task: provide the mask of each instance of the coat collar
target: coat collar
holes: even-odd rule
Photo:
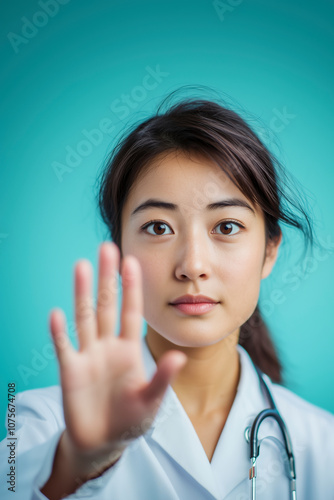
[[[250,465],[249,454],[249,446],[245,437],[245,429],[250,426],[258,413],[269,406],[261,390],[258,376],[251,359],[245,349],[237,345],[241,365],[240,378],[235,399],[216,447],[210,463],[208,459],[192,423],[171,386],[169,385],[157,414],[150,428],[145,435],[160,445],[183,469],[216,498],[223,498],[231,492],[238,484],[247,479]],[[145,370],[149,381],[156,371],[156,364],[144,337],[142,337],[142,348]],[[259,439],[269,435],[275,435],[281,442],[281,436],[276,424],[270,419],[266,419],[261,426],[259,432]],[[271,390],[270,378],[264,377]]]

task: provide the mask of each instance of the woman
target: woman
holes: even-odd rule
[[[282,237],[280,222],[300,229],[311,243],[313,236],[309,218],[299,203],[287,197],[283,190],[277,162],[251,129],[239,115],[215,102],[196,99],[186,99],[141,123],[122,139],[111,155],[100,182],[99,206],[113,241],[100,246],[97,306],[92,299],[92,267],[89,261],[80,259],[75,268],[75,305],[79,352],[72,347],[66,334],[66,321],[62,310],[54,309],[50,316],[50,327],[59,363],[61,386],[21,392],[17,399],[18,439],[21,444],[18,455],[18,489],[23,498],[44,499],[77,498],[118,499],[248,499],[256,483],[257,499],[277,499],[290,498],[295,487],[299,499],[334,498],[334,479],[330,469],[334,456],[334,416],[295,395],[281,385],[281,366],[257,306],[261,280],[269,275],[276,261]],[[296,482],[285,452],[283,434],[274,417],[265,419],[259,429],[260,455],[250,470],[249,429],[257,414],[270,406],[255,365],[264,373],[263,377],[286,425],[294,453]],[[118,271],[122,279],[123,293],[119,336],[115,335],[117,315]],[[141,339],[142,315],[147,323],[147,335]]]

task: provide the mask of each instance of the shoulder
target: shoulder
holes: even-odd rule
[[[63,408],[61,387],[58,385],[42,388],[32,389],[16,393],[14,402],[15,406],[15,431],[17,438],[20,443],[20,455],[34,448],[41,443],[45,442],[65,428],[65,422]]]
[[[43,420],[48,418],[54,419],[56,426],[62,426],[64,421],[62,398],[62,394],[60,385],[55,385],[50,387],[42,388],[32,389],[16,393],[16,401],[17,413],[19,417],[39,419]]]
[[[298,428],[305,429],[315,426],[319,423],[325,427],[330,427],[332,433],[334,436],[334,415],[328,411],[307,401],[289,389],[279,384],[272,382],[268,375],[264,373],[262,375],[274,399],[278,410],[282,415],[283,419],[290,420],[292,425],[296,424]],[[256,386],[261,387],[258,383],[258,375],[256,372],[253,361],[248,353],[243,347],[238,344],[237,348],[240,354],[242,366],[247,374],[247,381],[251,380],[256,382]]]
[[[291,435],[295,436],[303,450],[310,449],[314,450],[319,447],[322,448],[324,455],[331,456],[334,460],[334,415],[328,411],[309,402],[281,385],[270,383],[270,388],[279,412],[286,423]]]
[[[334,421],[334,414],[333,414],[326,410],[309,402],[282,385],[276,384],[271,382],[270,385],[278,406],[282,407],[282,411],[296,412],[300,417],[301,415],[308,420],[322,421],[323,423],[327,422],[333,425]]]

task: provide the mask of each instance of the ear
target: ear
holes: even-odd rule
[[[272,270],[277,259],[278,255],[279,246],[280,246],[282,239],[282,232],[280,232],[280,235],[276,238],[272,240],[268,240],[266,248],[266,251],[263,266],[261,275],[261,279],[268,277]]]

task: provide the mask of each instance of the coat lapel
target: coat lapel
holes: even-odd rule
[[[258,413],[266,407],[266,404],[259,389],[259,380],[257,374],[247,353],[242,347],[238,345],[238,349],[241,366],[240,378],[236,396],[215,450],[211,465],[218,483],[221,498],[225,498],[229,493],[241,483],[250,481],[248,478],[250,465],[249,450],[249,445],[246,440],[245,433],[246,428],[252,425],[254,419]]]
[[[189,418],[171,386],[169,385],[167,389],[161,405],[153,423],[151,427],[146,434],[163,448],[180,467],[181,467],[204,488],[211,493],[214,498],[217,498],[218,492],[210,462],[209,462],[201,443]],[[149,350],[145,340],[143,338],[143,354],[146,373],[149,379],[151,379],[156,370],[156,364]]]
[[[259,379],[248,354],[239,344],[238,349],[241,365],[240,378],[236,396],[222,432],[218,441],[211,463],[208,459],[192,423],[171,386],[169,384],[161,405],[152,425],[146,434],[163,448],[179,466],[183,468],[186,472],[215,498],[224,498],[242,482],[248,482],[248,473],[250,465],[249,452],[249,446],[245,437],[245,429],[250,426],[258,413],[269,406],[260,388]],[[147,377],[151,379],[156,370],[156,364],[151,354],[144,337],[142,343],[143,358]],[[282,441],[280,432],[268,419],[260,426],[259,439],[268,436],[268,432]]]

